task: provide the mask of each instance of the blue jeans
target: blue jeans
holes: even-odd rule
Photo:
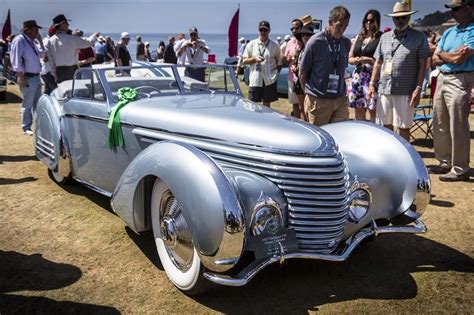
[[[21,87],[20,90],[22,94],[23,100],[21,108],[22,116],[22,122],[21,126],[24,131],[29,129],[31,130],[33,120],[33,116],[36,111],[36,106],[41,94],[41,84],[39,75],[31,77],[26,77],[27,84],[25,87]]]

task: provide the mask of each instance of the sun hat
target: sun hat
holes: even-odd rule
[[[61,14],[57,15],[54,19],[53,17],[53,22],[54,26],[56,26],[66,21],[67,22],[72,20],[66,18],[64,15],[65,14]]]
[[[314,21],[312,17],[310,16],[312,15],[306,15],[304,16],[303,16],[299,19],[303,22],[303,26],[310,25],[314,24]]]
[[[451,0],[449,3],[445,4],[445,7],[448,8],[454,8],[463,6],[467,4],[469,4],[470,1],[468,0]]]
[[[408,3],[402,2],[396,2],[393,8],[393,12],[391,13],[385,14],[386,16],[393,17],[397,17],[411,15],[416,13],[419,11],[410,11],[410,6]]]
[[[120,38],[123,39],[130,39],[130,34],[127,32],[123,32],[120,34]]]
[[[28,20],[23,22],[23,26],[22,31],[24,31],[31,28],[36,27],[39,29],[43,28],[42,27],[38,25],[37,24],[35,20]]]

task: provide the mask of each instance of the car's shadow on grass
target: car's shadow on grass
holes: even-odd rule
[[[42,314],[65,313],[91,313],[95,312],[108,313],[119,313],[116,309],[109,307],[64,301],[56,301],[48,298],[40,297],[31,297],[11,294],[18,291],[40,291],[53,290],[63,288],[73,284],[81,278],[82,274],[81,270],[77,267],[69,264],[59,263],[47,260],[40,254],[27,255],[12,251],[0,251],[0,314],[13,314],[38,313]]]
[[[275,264],[258,274],[247,286],[238,288],[217,286],[202,296],[192,297],[197,301],[218,312],[231,313],[305,313],[309,310],[317,310],[319,306],[330,303],[363,299],[411,299],[417,296],[418,289],[417,284],[411,274],[418,271],[430,272],[456,271],[474,273],[474,259],[452,248],[420,236],[408,235],[386,235],[359,248],[347,262],[337,263],[303,260],[291,260],[285,268],[281,269]]]

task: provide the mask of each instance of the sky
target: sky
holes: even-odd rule
[[[354,34],[358,32],[364,13],[369,9],[377,9],[383,14],[391,12],[395,1],[389,0],[360,0],[340,1],[328,0],[324,1],[312,0],[274,1],[260,0],[256,1],[248,0],[210,0],[206,1],[156,0],[50,0],[0,0],[0,24],[4,23],[7,13],[10,8],[12,24],[16,29],[20,29],[24,20],[35,19],[39,25],[47,27],[52,24],[52,18],[58,14],[62,13],[72,20],[70,24],[72,29],[80,28],[86,32],[117,33],[124,31],[143,34],[150,33],[164,33],[175,34],[179,32],[187,33],[189,26],[196,26],[201,34],[225,34],[232,18],[240,2],[240,11],[239,34],[257,33],[257,26],[259,21],[264,19],[270,22],[273,34],[288,34],[290,25],[292,19],[308,14],[315,18],[322,19],[325,26],[330,9],[337,5],[345,5],[351,13],[351,20],[346,34]],[[414,15],[414,19],[436,11],[446,11],[444,4],[448,0],[412,0],[412,9],[420,11]],[[381,27],[393,26],[391,19],[383,16]]]

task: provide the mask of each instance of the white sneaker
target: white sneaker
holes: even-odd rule
[[[32,136],[34,134],[32,130],[28,129],[26,130],[24,130],[23,134],[26,135]]]

